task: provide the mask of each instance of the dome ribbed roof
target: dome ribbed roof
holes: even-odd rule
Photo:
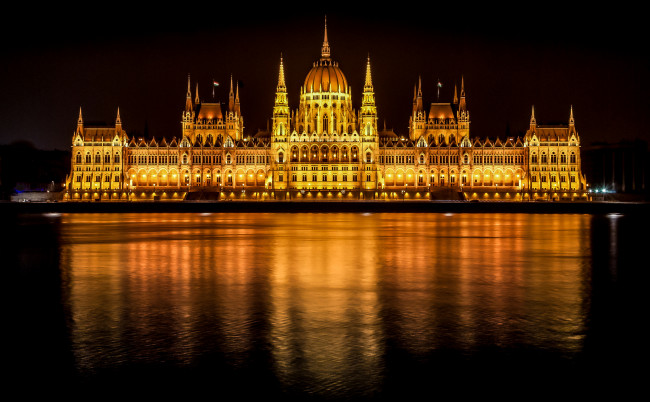
[[[305,81],[304,88],[306,93],[317,92],[328,92],[330,91],[347,93],[348,89],[347,81],[342,71],[338,66],[338,63],[325,59],[321,59],[320,61],[315,63],[313,67],[307,75]]]

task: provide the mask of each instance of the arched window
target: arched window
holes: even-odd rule
[[[567,158],[565,153],[562,153],[560,159],[561,163],[565,164],[566,162],[567,164]]]
[[[366,126],[366,135],[369,136],[371,135],[371,126],[372,125],[368,124]]]
[[[323,133],[328,133],[328,117],[326,114],[323,119]]]
[[[445,137],[444,134],[441,133],[439,136],[438,141],[438,145],[444,145],[445,141]]]
[[[347,133],[351,133],[352,131],[352,126],[350,125],[348,125],[347,129]]]
[[[547,163],[547,155],[544,153],[542,153],[541,158],[541,163]]]
[[[367,152],[366,155],[366,161],[367,163],[371,163],[372,159],[372,155],[371,152]]]
[[[76,155],[76,163],[81,163],[82,159],[81,154],[79,151]]]
[[[101,163],[101,156],[98,152],[95,156],[95,163],[97,164]]]
[[[531,163],[538,163],[538,158],[537,154],[533,153],[531,157]]]
[[[183,154],[182,161],[183,164],[187,164],[188,162],[188,158],[187,154]]]
[[[104,157],[104,163],[110,163],[110,155],[108,152]]]
[[[555,153],[552,153],[551,156],[551,163],[555,164],[556,162],[557,164],[557,157]]]
[[[576,154],[572,152],[570,156],[570,163],[576,163]]]
[[[278,155],[278,161],[279,163],[283,163],[284,161],[284,156],[283,152],[279,152]]]
[[[357,147],[353,147],[351,151],[352,153],[352,161],[354,162],[358,162],[358,151]]]
[[[203,145],[203,139],[201,134],[197,134],[196,138],[196,142],[200,144],[201,145]]]
[[[114,156],[114,163],[120,163],[120,154],[118,153],[117,152]]]
[[[463,157],[463,162],[464,164],[468,164],[469,162],[469,156],[468,154],[464,154]]]
[[[228,154],[226,156],[226,164],[231,164],[231,156],[232,155]]]
[[[213,138],[212,134],[208,134],[206,138],[206,145],[213,145]]]

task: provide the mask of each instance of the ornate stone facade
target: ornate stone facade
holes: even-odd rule
[[[182,134],[178,139],[130,138],[123,129],[118,110],[115,126],[109,128],[85,127],[80,109],[78,124],[72,140],[72,167],[66,185],[66,200],[135,200],[236,199],[322,200],[361,199],[403,200],[454,199],[529,200],[538,199],[587,200],[587,184],[581,171],[580,142],[571,108],[568,126],[537,126],[533,108],[529,129],[523,138],[483,139],[470,137],[470,119],[463,78],[459,98],[457,90],[451,103],[434,103],[425,111],[420,83],[414,90],[413,108],[407,135],[399,135],[390,130],[379,129],[370,61],[368,57],[360,110],[353,109],[352,92],[338,63],[332,59],[326,27],[320,59],[314,63],[301,88],[298,108],[291,111],[285,81],[283,60],[281,56],[271,129],[253,136],[245,134],[238,89],[231,79],[228,108],[224,112],[220,104],[201,101],[197,87],[193,101],[189,76],[185,110],[181,113]]]

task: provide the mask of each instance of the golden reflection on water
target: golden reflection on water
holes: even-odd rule
[[[443,348],[471,352],[487,346],[508,347],[523,345],[572,353],[581,348],[585,314],[583,303],[590,250],[588,215],[470,214],[345,214],[71,214],[62,216],[62,269],[68,282],[69,302],[73,319],[72,339],[79,367],[84,371],[138,362],[163,361],[178,365],[194,364],[209,350],[235,365],[244,365],[261,343],[281,381],[309,381],[309,386],[337,389],[356,376],[363,375],[367,385],[380,381],[387,344],[418,356]]]

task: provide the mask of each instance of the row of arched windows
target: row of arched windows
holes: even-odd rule
[[[531,163],[538,163],[538,160],[540,161],[539,163],[545,164],[548,163],[548,157],[546,152],[542,152],[539,159],[537,154],[532,152],[531,157]],[[557,164],[557,155],[553,151],[550,156],[550,164]],[[563,151],[560,155],[560,164],[567,164],[567,156]],[[571,164],[577,163],[577,157],[575,153],[571,152],[569,160]]]
[[[75,163],[80,164],[82,163],[82,160],[87,164],[93,163],[93,158],[90,152],[86,152],[85,158],[82,159],[82,155],[81,152],[77,152],[75,159]],[[110,153],[106,153],[103,158],[103,163],[111,163],[111,158],[114,163],[120,163],[120,154],[116,152],[112,159]],[[99,152],[94,155],[94,164],[102,164],[102,156]]]

